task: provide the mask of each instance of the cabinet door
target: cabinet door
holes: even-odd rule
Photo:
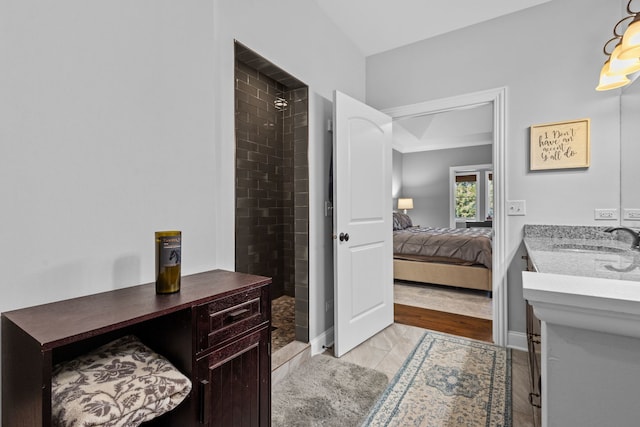
[[[259,427],[270,426],[271,366],[269,350],[270,342],[270,329],[266,327],[215,351],[199,360],[197,364],[200,407],[200,423],[208,427]]]

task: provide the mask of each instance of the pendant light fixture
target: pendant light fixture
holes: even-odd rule
[[[601,91],[609,90],[625,86],[633,81],[628,78],[629,75],[640,71],[640,11],[634,12],[631,9],[631,4],[634,0],[629,0],[627,7],[627,11],[629,15],[617,22],[613,29],[614,37],[606,42],[603,48],[603,52],[608,58],[601,70],[599,83],[595,90]],[[627,27],[625,31],[621,33],[620,28],[626,23]]]
[[[628,27],[623,36],[621,50],[619,55],[620,59],[631,59],[640,57],[640,16],[638,12],[634,12],[634,19]],[[627,11],[632,14],[630,7],[631,1],[630,1],[627,7]]]

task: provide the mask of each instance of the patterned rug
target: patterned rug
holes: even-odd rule
[[[510,427],[512,423],[511,392],[511,350],[485,343],[433,332],[427,332],[407,359],[369,414],[362,426],[421,426],[446,427],[451,426],[480,427]]]

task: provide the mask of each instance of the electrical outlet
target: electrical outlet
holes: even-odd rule
[[[618,213],[617,209],[613,208],[611,209],[595,209],[594,214],[594,219],[599,220],[617,220],[618,218]]]
[[[517,215],[519,216],[526,215],[526,204],[525,200],[514,200],[510,201],[507,201],[507,215],[511,215],[513,216]]]
[[[630,209],[627,208],[623,209],[623,219],[626,220],[636,221],[640,221],[640,209]]]

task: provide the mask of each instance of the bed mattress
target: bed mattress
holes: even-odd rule
[[[482,265],[491,270],[492,264],[492,245],[491,241],[492,233],[492,228],[459,228],[411,227],[400,230],[395,230],[393,248],[394,258],[414,261],[437,262],[465,265]]]

